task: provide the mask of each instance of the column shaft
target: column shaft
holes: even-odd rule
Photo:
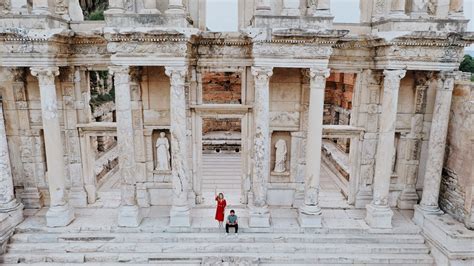
[[[425,172],[422,199],[420,204],[420,208],[429,212],[439,212],[438,202],[440,189],[441,177],[443,165],[446,141],[451,103],[452,94],[454,86],[454,73],[446,73],[441,76],[436,94],[435,104],[430,132],[428,151],[428,155]]]
[[[172,207],[170,213],[170,226],[191,226],[190,208],[188,200],[189,184],[188,156],[187,149],[188,146],[186,133],[187,129],[186,107],[185,80],[187,73],[187,68],[183,66],[181,67],[166,67],[166,75],[170,77],[170,107],[171,132],[172,174],[173,198]]]
[[[392,18],[407,18],[407,14],[406,16],[405,11],[406,0],[392,0],[391,5],[390,14],[388,15]]]
[[[183,2],[183,0],[169,0],[169,5],[167,10],[166,11],[167,14],[184,14],[185,12],[185,8]]]
[[[393,155],[395,151],[395,128],[397,113],[398,96],[400,81],[406,74],[406,70],[384,70],[384,90],[382,106],[382,113],[380,119],[380,124],[377,148],[376,159],[373,198],[371,204],[367,205],[367,213],[366,220],[369,225],[374,228],[391,228],[391,218],[393,214],[388,204],[389,189],[392,170],[391,165]]]
[[[48,169],[48,180],[50,196],[50,207],[46,215],[47,225],[51,227],[62,226],[68,225],[74,218],[74,210],[68,203],[68,199],[66,193],[64,156],[58,110],[57,105],[57,99],[55,81],[55,76],[59,75],[59,69],[56,67],[31,67],[31,74],[38,78],[40,91],[42,115],[44,138],[46,154],[46,158]]]
[[[253,205],[250,211],[250,215],[249,226],[260,227],[268,227],[270,218],[266,199],[267,195],[267,191],[270,169],[270,153],[269,104],[269,80],[273,73],[271,67],[252,67],[252,73],[254,77],[255,87],[254,121],[255,125],[254,146],[253,186],[252,184],[253,198]]]
[[[135,163],[134,134],[132,122],[131,97],[130,86],[130,67],[126,66],[111,66],[108,70],[114,74],[115,95],[117,128],[117,143],[119,151],[119,166],[121,177],[121,205],[118,218],[118,226],[135,227],[139,226],[143,217],[137,205],[136,196],[136,167]]]
[[[319,206],[319,199],[321,160],[322,130],[324,106],[324,98],[326,83],[326,79],[330,73],[329,69],[323,69],[313,68],[309,70],[310,82],[310,93],[308,117],[308,129],[306,138],[306,153],[305,176],[305,186],[304,203],[299,210],[299,218],[300,226],[305,227],[321,227],[321,210]]]

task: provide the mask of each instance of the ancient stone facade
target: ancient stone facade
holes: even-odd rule
[[[0,215],[11,212],[15,218],[1,226],[0,243],[4,242],[21,218],[18,209],[47,207],[47,225],[51,227],[67,226],[76,218],[74,209],[97,205],[100,187],[106,178],[97,167],[117,164],[119,195],[117,225],[123,227],[139,227],[151,206],[169,206],[169,227],[191,227],[193,208],[203,204],[202,161],[206,133],[215,130],[239,132],[241,167],[240,203],[248,210],[248,226],[256,228],[271,227],[271,206],[292,207],[301,228],[321,228],[324,217],[321,207],[321,167],[323,139],[336,139],[346,161],[344,187],[348,205],[358,209],[366,209],[365,222],[372,229],[392,229],[393,208],[415,209],[414,219],[427,235],[436,235],[428,225],[445,210],[472,229],[473,213],[472,169],[457,156],[473,150],[472,124],[459,122],[472,118],[472,91],[455,84],[460,75],[457,71],[465,47],[474,41],[473,33],[466,32],[467,19],[463,17],[461,0],[389,1],[361,1],[361,24],[334,24],[329,1],[239,0],[239,32],[214,33],[205,30],[205,1],[110,0],[104,21],[83,21],[76,1],[7,1],[0,1],[0,92],[1,98],[0,157],[4,157],[0,180]],[[113,86],[115,104],[102,114],[94,114],[91,104],[91,72],[105,72]],[[160,136],[169,141],[170,169],[158,169],[156,142]],[[450,249],[439,248],[439,257],[451,257]],[[101,144],[104,158],[95,154]],[[214,121],[233,121],[222,125]]]

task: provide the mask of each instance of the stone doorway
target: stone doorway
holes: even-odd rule
[[[247,193],[250,189],[245,186],[246,177],[250,175],[247,170],[249,149],[248,130],[248,117],[247,113],[222,114],[214,110],[208,112],[200,109],[195,115],[195,123],[194,132],[196,137],[194,142],[195,158],[194,162],[196,171],[193,180],[193,189],[196,194],[196,202],[202,206],[215,206],[215,193],[223,192],[229,205],[236,206],[246,203]]]

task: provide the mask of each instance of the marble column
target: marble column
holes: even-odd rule
[[[258,15],[270,15],[271,13],[271,4],[270,0],[257,0],[256,3],[256,10],[255,14]]]
[[[408,17],[405,12],[406,0],[392,0],[391,5],[391,7],[389,15],[390,18],[408,18]]]
[[[300,14],[300,1],[298,0],[283,0],[283,4],[282,15],[285,16],[299,16]]]
[[[119,209],[118,220],[118,225],[125,227],[135,227],[139,226],[143,218],[141,211],[137,204],[136,193],[136,168],[134,142],[134,133],[132,121],[131,91],[130,84],[130,66],[110,66],[109,71],[114,77],[116,111],[117,129],[117,142],[119,153],[119,166],[121,178],[121,205]]]
[[[64,155],[57,103],[57,99],[55,81],[55,77],[59,75],[59,71],[58,67],[31,67],[31,74],[38,78],[40,91],[42,115],[44,138],[46,154],[46,158],[48,169],[48,180],[50,196],[50,207],[46,214],[47,226],[52,227],[65,226],[72,222],[74,218],[74,211],[68,202],[64,172],[65,174]]]
[[[160,14],[160,11],[157,9],[156,0],[144,0],[143,5],[143,9],[141,9],[139,13],[144,14]]]
[[[397,206],[401,209],[413,209],[414,205],[417,204],[419,198],[416,190],[416,186],[419,164],[419,159],[423,135],[423,131],[424,115],[426,107],[426,93],[429,85],[428,80],[430,74],[419,71],[415,73],[416,84],[414,104],[415,108],[414,113],[411,119],[411,128],[406,138],[406,151],[404,155],[405,163],[405,169],[404,173],[406,182],[405,186],[400,196],[397,201]]]
[[[380,123],[376,155],[374,185],[372,202],[366,206],[367,211],[367,215],[365,219],[369,226],[373,228],[392,228],[391,221],[393,213],[389,206],[388,198],[389,194],[390,182],[392,170],[392,158],[395,151],[395,129],[397,113],[398,96],[400,84],[400,80],[405,76],[406,70],[384,70],[382,113],[380,117]]]
[[[436,95],[435,103],[429,138],[428,153],[424,177],[424,181],[422,197],[420,204],[415,206],[415,212],[414,219],[419,225],[423,225],[423,220],[424,214],[438,214],[442,213],[438,204],[445,150],[449,119],[452,94],[454,86],[455,73],[451,72],[440,73]]]
[[[251,71],[254,78],[255,87],[254,114],[255,133],[254,138],[254,149],[253,182],[252,186],[253,196],[253,203],[250,207],[249,216],[249,227],[270,227],[270,215],[267,203],[267,189],[270,171],[270,134],[269,123],[270,119],[269,108],[269,80],[273,73],[272,67],[252,67]]]
[[[108,14],[115,14],[124,13],[125,11],[125,9],[124,0],[107,0],[109,1],[109,5],[107,10],[103,13]]]
[[[308,121],[308,129],[306,137],[306,154],[304,194],[304,203],[299,209],[299,213],[298,220],[301,227],[321,227],[321,209],[319,205],[320,176],[321,162],[322,128],[323,123],[324,99],[326,83],[326,79],[331,74],[328,68],[311,68],[309,71],[310,83]]]
[[[36,15],[50,15],[51,13],[50,7],[49,0],[33,0],[32,5],[32,13]]]
[[[448,17],[454,19],[462,19],[464,18],[463,9],[463,0],[450,0]]]
[[[189,227],[191,224],[190,207],[188,199],[189,187],[188,152],[187,129],[185,82],[187,71],[187,67],[183,66],[181,67],[165,67],[165,73],[170,79],[170,107],[170,116],[171,124],[170,131],[171,135],[172,169],[173,200],[170,212],[170,226],[182,226]]]
[[[165,12],[165,13],[170,14],[185,14],[185,7],[183,3],[183,0],[169,0],[169,4],[168,8]]]
[[[410,11],[410,17],[413,18],[417,19],[418,18],[427,18],[428,16],[428,1],[426,0],[411,0]]]
[[[14,227],[23,220],[23,205],[16,200],[14,193],[14,187],[9,151],[7,141],[5,120],[4,118],[2,101],[0,96],[0,232]],[[2,242],[2,234],[0,233],[0,247]]]

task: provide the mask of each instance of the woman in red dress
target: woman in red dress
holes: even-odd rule
[[[224,198],[224,197],[223,193],[219,193],[216,197],[215,199],[217,202],[216,213],[215,218],[218,222],[219,224],[219,228],[223,228],[224,214],[225,213],[226,201]]]

